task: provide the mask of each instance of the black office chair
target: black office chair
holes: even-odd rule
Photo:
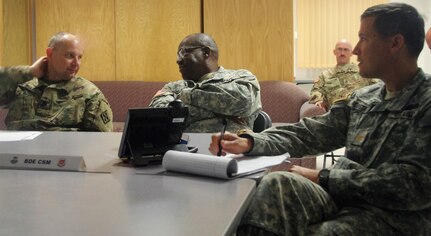
[[[265,112],[261,110],[262,111],[259,111],[258,115],[254,123],[253,130],[253,132],[258,133],[272,126],[272,122],[270,116]]]

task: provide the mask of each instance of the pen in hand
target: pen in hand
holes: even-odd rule
[[[218,144],[219,149],[217,153],[217,156],[221,156],[222,152],[222,150],[221,141],[223,140],[225,131],[226,131],[227,122],[226,118],[223,118],[222,123],[223,121],[223,125],[220,137]]]

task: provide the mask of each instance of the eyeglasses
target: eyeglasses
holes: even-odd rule
[[[194,46],[196,47],[181,48],[178,50],[177,55],[178,58],[182,58],[189,54],[193,51],[197,49],[204,48],[207,46]]]

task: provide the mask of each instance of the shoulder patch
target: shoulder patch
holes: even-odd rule
[[[109,115],[108,116],[108,111],[106,110],[100,114],[100,117],[103,123],[106,124],[110,122],[111,121]]]

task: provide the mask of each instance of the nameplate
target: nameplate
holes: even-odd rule
[[[85,171],[86,167],[84,159],[82,156],[70,156],[48,155],[42,155],[7,153],[0,153],[0,168],[7,169],[39,169],[48,170],[71,171]]]

